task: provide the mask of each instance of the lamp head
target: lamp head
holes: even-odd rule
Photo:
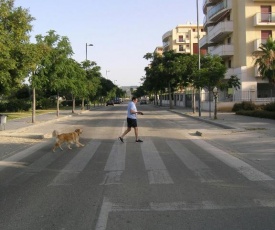
[[[213,89],[213,94],[216,95],[217,95],[218,91],[217,87],[215,86]]]

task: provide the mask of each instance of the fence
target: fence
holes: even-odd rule
[[[264,104],[272,102],[275,102],[275,90],[262,90],[258,91],[254,90],[243,91],[239,90],[231,92],[222,91],[218,92],[218,104],[222,102],[230,104],[239,103],[243,101],[249,101],[260,104]],[[172,105],[177,106],[188,107],[192,107],[192,94],[188,93],[189,94],[183,93],[173,93],[171,98],[172,102]],[[214,102],[213,92],[201,92],[201,103],[209,104]],[[156,103],[160,105],[170,105],[169,98],[169,93],[164,93],[166,94],[158,95]],[[198,104],[199,96],[198,92],[195,95],[196,104]]]

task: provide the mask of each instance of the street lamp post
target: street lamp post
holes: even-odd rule
[[[108,79],[107,74],[109,71],[110,73],[110,70],[106,70],[106,79]]]
[[[214,111],[214,119],[217,119],[217,102],[218,90],[216,86],[213,88],[214,104],[215,102]]]
[[[198,47],[198,68],[200,71],[200,40],[199,25],[199,15],[198,4],[198,0],[196,0],[197,16],[197,31]],[[199,87],[199,94],[198,103],[199,117],[201,117],[201,87]]]
[[[87,44],[86,42],[86,62],[87,60],[87,47],[89,46],[93,46],[93,44]]]

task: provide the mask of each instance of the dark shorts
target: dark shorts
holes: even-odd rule
[[[137,127],[137,120],[135,119],[127,118],[127,126],[129,127],[133,127],[133,128]]]

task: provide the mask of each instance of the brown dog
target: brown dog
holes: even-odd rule
[[[74,144],[75,143],[77,147],[84,146],[84,145],[79,142],[79,137],[83,130],[81,129],[77,129],[73,132],[69,133],[65,133],[59,134],[57,130],[54,130],[52,134],[52,136],[56,138],[56,142],[52,150],[54,152],[56,151],[54,150],[58,147],[62,150],[63,150],[61,146],[63,144],[61,143],[67,142],[67,145],[69,149],[73,149],[70,146],[70,144]]]

